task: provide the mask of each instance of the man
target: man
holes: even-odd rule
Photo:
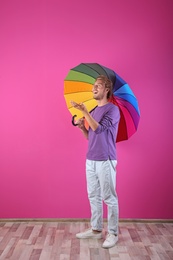
[[[96,79],[92,90],[94,99],[97,101],[98,105],[90,114],[82,102],[80,105],[73,101],[70,102],[74,107],[82,112],[85,119],[89,125],[89,130],[86,129],[84,123],[84,118],[80,119],[76,122],[86,138],[88,139],[88,149],[86,161],[86,173],[88,197],[90,202],[91,212],[91,228],[81,233],[76,234],[76,238],[91,238],[102,239],[103,218],[102,205],[102,199],[108,207],[108,233],[102,247],[105,248],[109,248],[114,246],[118,240],[118,198],[115,190],[116,182],[116,166],[117,162],[116,147],[116,139],[120,117],[120,113],[118,107],[108,101],[112,94],[112,82],[105,76],[101,75]]]

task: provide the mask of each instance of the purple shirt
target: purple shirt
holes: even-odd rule
[[[87,159],[92,160],[117,160],[116,147],[116,139],[120,117],[120,115],[119,108],[115,105],[111,103],[107,103],[106,105],[102,106],[97,106],[91,113],[92,116],[99,124],[98,128],[94,131],[89,127],[88,138],[88,146]]]

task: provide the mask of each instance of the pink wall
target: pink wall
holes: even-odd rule
[[[103,1],[83,1],[77,0],[71,1],[45,0],[39,1],[0,0],[0,154],[0,218],[90,218],[90,210],[86,193],[85,172],[85,155],[87,147],[87,142],[79,131],[71,125],[71,115],[67,110],[63,94],[63,81],[70,68],[82,62],[97,62],[113,69],[128,82],[138,99],[141,112],[141,119],[138,131],[130,140],[117,144],[118,158],[117,189],[119,197],[121,218],[159,218],[169,219],[173,218],[173,165],[172,161],[173,147],[173,140],[172,133],[173,129],[171,111],[173,93],[172,88],[173,48],[172,17],[173,7],[172,0],[130,1],[115,1],[111,0]]]

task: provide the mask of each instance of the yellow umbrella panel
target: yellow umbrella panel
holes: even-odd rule
[[[83,116],[82,112],[76,109],[71,105],[70,101],[74,101],[77,103],[83,103],[90,112],[93,108],[93,107],[97,106],[97,103],[95,99],[93,99],[93,95],[92,90],[93,85],[89,83],[84,82],[72,81],[65,80],[64,83],[64,95],[66,102],[68,108],[73,117],[75,115],[76,115],[78,119],[82,117],[84,117]]]

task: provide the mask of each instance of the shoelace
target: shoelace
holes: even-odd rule
[[[111,234],[107,234],[106,239],[106,240],[110,240],[108,239],[113,235]]]

